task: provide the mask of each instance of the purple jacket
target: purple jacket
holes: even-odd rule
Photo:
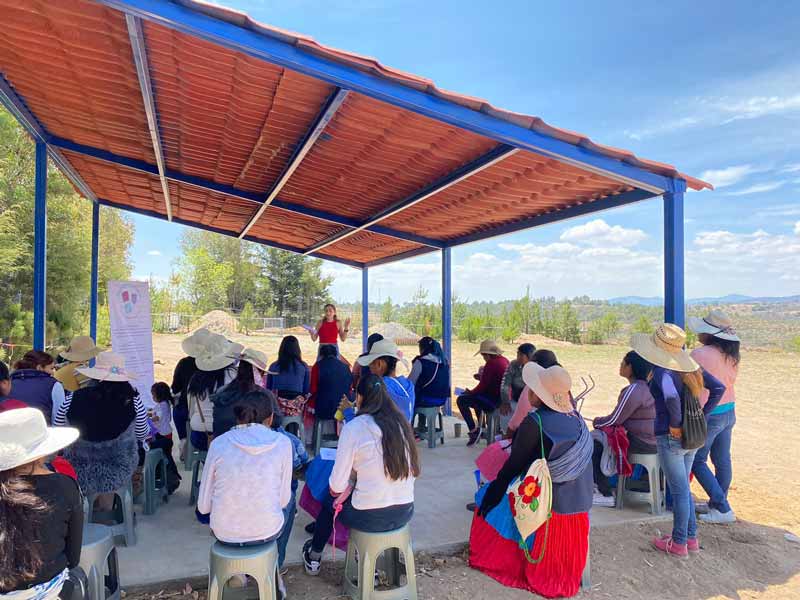
[[[669,427],[678,428],[682,426],[683,417],[681,401],[681,396],[684,385],[679,373],[660,367],[655,367],[649,386],[655,401],[656,412],[655,429],[656,436],[669,434]],[[717,406],[725,391],[725,386],[717,379],[704,370],[703,374],[704,386],[709,392],[709,398],[703,409],[706,416]]]
[[[38,409],[44,414],[47,424],[51,425],[53,408],[52,389],[57,382],[55,378],[45,372],[34,369],[20,369],[12,373],[10,378],[12,386],[10,397],[23,402],[30,407]]]

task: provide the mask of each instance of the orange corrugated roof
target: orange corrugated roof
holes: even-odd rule
[[[353,228],[479,159],[505,148],[494,139],[351,91],[278,194],[275,205],[255,215],[337,89],[331,84],[151,21],[141,22],[165,167],[170,174],[167,187],[175,220],[238,236],[254,218],[249,238],[305,251],[325,243],[324,256],[361,265],[444,246],[459,239],[600,200],[612,201],[631,190],[631,185],[557,159],[521,150],[381,221],[379,229],[353,232]],[[108,203],[166,219],[167,212],[124,13],[89,0],[64,0],[54,3],[0,0],[4,21],[0,34],[0,72],[49,134],[72,146],[62,154],[98,197]],[[498,109],[485,101],[439,89],[430,80],[384,66],[375,59],[324,46],[310,38],[261,24],[237,11],[192,0],[179,1],[184,6],[383,78],[666,177],[682,178],[694,189],[712,188],[709,184],[681,173],[672,166],[635,157],[634,153],[595,143],[586,136],[552,126],[535,117]]]

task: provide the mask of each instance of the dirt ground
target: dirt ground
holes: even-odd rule
[[[798,371],[798,355],[777,351],[743,350],[737,390],[737,421],[733,441],[734,478],[729,499],[741,522],[730,526],[702,527],[703,554],[686,562],[657,555],[647,547],[653,526],[630,526],[599,531],[592,538],[593,588],[582,596],[589,598],[781,598],[800,598],[800,545],[784,540],[784,532],[800,533],[800,513],[793,504],[800,495],[800,481],[795,462],[800,454],[800,438],[796,435],[797,419],[793,417]],[[573,377],[575,393],[583,389],[580,378],[592,375],[597,385],[585,402],[583,413],[591,417],[610,412],[625,381],[618,376],[618,365],[627,348],[620,346],[589,346],[569,345],[560,343],[550,346]],[[417,566],[429,570],[418,577],[421,599],[477,598],[525,598],[531,594],[509,590],[467,567],[463,557],[450,557],[442,564],[422,557]],[[340,575],[329,566],[319,582],[293,569],[288,582],[292,598],[335,599]],[[157,380],[170,381],[175,362],[182,356],[180,342],[183,336],[154,334],[154,350]],[[472,377],[482,360],[473,356],[478,347],[456,341],[453,359],[455,386],[466,387],[474,383]],[[234,336],[236,340],[266,352],[271,360],[276,358],[280,335]],[[343,355],[352,361],[360,352],[360,338],[342,344]],[[316,346],[307,335],[298,335],[306,358],[315,356]],[[402,347],[408,360],[416,354],[415,347]],[[705,499],[704,491],[696,485],[696,496]],[[544,340],[536,340],[537,347],[547,347]]]

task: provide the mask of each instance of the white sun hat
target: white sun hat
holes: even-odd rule
[[[79,430],[69,427],[48,427],[42,412],[33,408],[21,408],[0,412],[0,471],[10,470],[55,453],[74,442],[79,436]]]
[[[384,339],[374,343],[369,353],[356,359],[358,364],[362,366],[369,366],[375,360],[382,357],[391,357],[395,358],[409,368],[407,360],[403,358],[402,352],[400,351],[395,343],[388,339]]]
[[[240,357],[240,360],[247,362],[262,371],[267,371],[267,356],[264,352],[251,348],[245,348]]]
[[[732,321],[725,312],[719,309],[714,309],[706,316],[702,318],[696,317],[689,317],[688,321],[688,325],[691,330],[698,334],[707,334],[717,338],[729,341],[740,341],[740,339],[736,334]]]
[[[202,371],[215,371],[232,365],[239,360],[241,354],[244,349],[242,344],[229,341],[225,337],[218,334],[212,334],[201,351],[195,358],[197,367]]]
[[[182,341],[181,345],[184,353],[191,357],[195,358],[202,352],[215,336],[223,337],[213,333],[206,328],[200,328]]]
[[[126,382],[135,379],[136,375],[126,369],[125,356],[109,351],[98,354],[93,367],[78,367],[75,371],[91,379],[99,381]]]
[[[554,365],[546,369],[534,362],[527,362],[523,368],[522,373],[523,381],[536,395],[546,405],[553,410],[562,413],[571,413],[574,409],[569,396],[572,383],[571,376],[562,366]]]

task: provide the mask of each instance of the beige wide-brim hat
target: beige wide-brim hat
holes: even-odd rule
[[[231,342],[217,334],[211,334],[217,337],[212,338],[199,355],[195,357],[196,365],[200,371],[214,371],[228,367],[234,364],[239,359],[244,347],[242,344]]]
[[[93,367],[78,367],[75,371],[91,379],[99,381],[126,382],[130,381],[136,378],[135,374],[127,370],[125,364],[125,356],[109,351],[98,354]]]
[[[689,317],[688,321],[688,325],[691,330],[698,334],[707,334],[724,340],[737,342],[741,340],[736,334],[732,320],[722,310],[714,309],[705,318],[693,317]]]
[[[95,341],[89,336],[77,336],[71,340],[69,347],[59,355],[70,362],[84,362],[92,359],[102,352],[102,349],[96,346]]]
[[[480,343],[480,348],[474,356],[481,354],[496,355],[502,355],[503,351],[494,340],[485,340]]]
[[[522,375],[524,383],[530,388],[543,403],[553,410],[562,413],[571,413],[574,409],[569,396],[572,383],[571,376],[563,367],[556,365],[546,369],[534,362],[529,362],[523,367]]]
[[[402,352],[398,348],[395,343],[388,339],[384,339],[374,343],[369,353],[356,359],[357,363],[362,366],[369,366],[375,360],[382,357],[393,357],[404,364],[407,369],[409,368],[407,360],[403,358]]]
[[[249,348],[245,348],[240,357],[240,360],[247,362],[262,371],[267,371],[267,356],[265,353],[255,349]]]
[[[73,443],[79,436],[78,429],[67,427],[47,427],[43,413],[36,409],[28,407],[0,412],[0,471],[10,470],[55,453]]]
[[[183,352],[190,357],[196,358],[201,355],[210,343],[216,338],[220,338],[224,339],[224,337],[214,333],[205,328],[200,328],[183,340],[181,344]]]
[[[652,364],[663,368],[679,372],[694,372],[700,367],[684,348],[686,337],[685,331],[677,325],[667,323],[659,325],[653,334],[634,334],[631,339],[631,348],[639,355]]]

